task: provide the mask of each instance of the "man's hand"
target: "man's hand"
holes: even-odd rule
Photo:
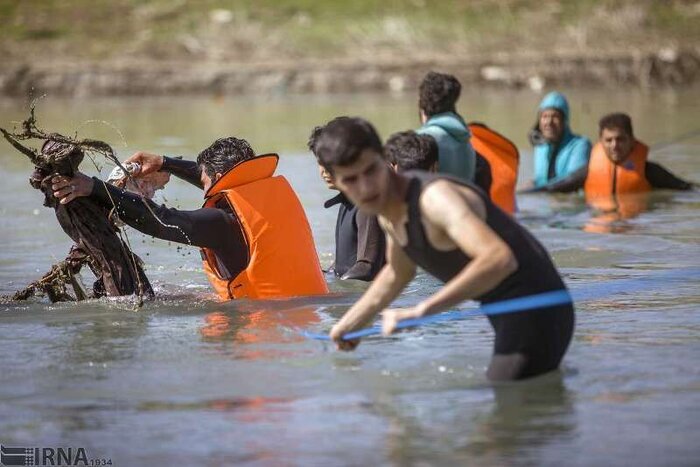
[[[425,314],[420,305],[412,308],[396,309],[388,309],[382,312],[382,336],[390,336],[395,330],[399,322],[408,319],[419,318]]]
[[[61,204],[66,204],[79,197],[91,195],[94,183],[93,179],[77,171],[73,178],[61,175],[53,176],[51,180],[53,193],[56,198],[59,199]]]
[[[159,171],[162,167],[164,159],[164,156],[140,151],[135,153],[126,160],[125,163],[135,162],[140,164],[140,170],[131,175],[135,177],[141,177]]]
[[[360,260],[356,262],[346,273],[342,275],[340,279],[343,280],[353,279],[360,280],[369,280],[371,275],[371,270],[372,266],[369,262]]]
[[[355,349],[360,343],[360,339],[347,340],[343,340],[342,336],[349,332],[344,326],[340,326],[340,323],[335,325],[332,329],[330,333],[330,338],[336,343],[338,350],[351,351]]]

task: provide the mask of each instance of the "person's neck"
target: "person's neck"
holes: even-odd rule
[[[448,115],[456,117],[463,120],[462,116],[455,111],[451,110],[447,110],[447,111],[437,113],[429,116],[422,112],[421,115],[422,124],[426,124],[430,120],[440,116]]]
[[[406,214],[406,192],[408,188],[408,179],[398,173],[392,172],[390,175],[388,191],[389,189],[389,195],[385,204],[379,214],[393,224],[397,224],[402,222]]]
[[[561,135],[560,135],[556,138],[555,139],[545,138],[545,141],[549,144],[553,146],[558,146],[561,142],[563,138],[563,134]]]
[[[422,125],[425,124],[428,119],[428,117],[422,109],[419,109],[419,118]]]

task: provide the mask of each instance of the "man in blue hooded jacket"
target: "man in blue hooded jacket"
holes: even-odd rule
[[[529,133],[530,141],[534,147],[534,188],[542,189],[565,179],[583,167],[587,167],[591,149],[591,143],[587,138],[572,133],[569,124],[569,105],[564,95],[558,92],[551,92],[544,97],[539,106],[538,113],[538,120],[534,129]]]
[[[456,111],[456,104],[461,92],[461,84],[453,75],[429,72],[422,81],[419,90],[419,108],[422,127],[415,133],[433,136],[438,146],[438,172],[448,174],[470,182],[474,182],[476,167],[476,155],[469,141],[471,134],[464,120]]]

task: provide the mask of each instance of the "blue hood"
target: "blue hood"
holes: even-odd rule
[[[566,98],[562,93],[554,91],[547,94],[542,100],[538,108],[539,112],[541,112],[546,109],[555,109],[560,111],[563,113],[566,123],[568,124],[570,115],[569,106],[568,102]]]
[[[572,138],[572,133],[569,124],[570,111],[568,102],[566,98],[561,92],[554,91],[547,94],[542,100],[538,108],[538,118],[536,124],[536,129],[539,123],[539,116],[545,109],[556,109],[563,113],[564,119],[563,131],[559,145],[564,145]]]

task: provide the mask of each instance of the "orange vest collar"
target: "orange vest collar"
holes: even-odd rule
[[[222,191],[250,183],[257,180],[271,177],[274,173],[277,167],[279,159],[279,155],[271,153],[262,155],[240,162],[234,166],[209,188],[205,195],[205,200]]]

